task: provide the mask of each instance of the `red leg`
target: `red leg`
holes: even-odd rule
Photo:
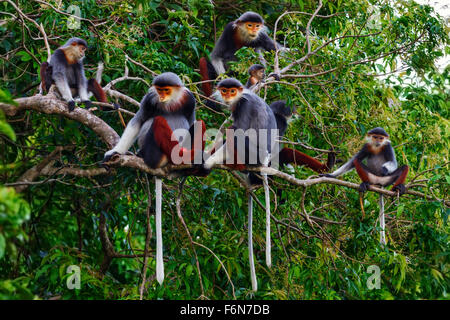
[[[406,165],[405,164],[402,168],[402,171],[394,183],[392,189],[393,189],[399,185],[404,183],[406,179],[407,173],[408,175],[409,167]]]
[[[239,157],[238,156],[237,151],[235,148],[233,154],[234,156],[233,163],[231,164],[224,164],[228,167],[234,170],[243,171],[246,169],[246,165],[242,163],[238,163],[240,162],[244,162],[241,160],[238,161]]]
[[[302,164],[308,167],[317,172],[324,172],[328,171],[328,167],[315,159],[303,153],[293,149],[287,148],[283,148],[279,155],[281,164],[289,164],[287,163],[297,164],[301,165]]]
[[[202,152],[205,148],[205,145],[206,141],[204,140],[204,136],[206,131],[206,127],[204,121],[202,120],[197,120],[195,124],[193,126],[193,130],[190,130],[190,132],[192,140],[192,148],[197,150],[199,145],[201,145],[201,148]],[[198,129],[199,125],[201,129],[200,133]]]
[[[88,91],[92,92],[96,100],[99,102],[108,103],[106,94],[103,89],[98,82],[94,79],[90,79],[88,82]]]
[[[203,57],[201,57],[199,63],[200,73],[202,77],[202,81],[212,80],[214,79],[210,79],[209,74],[207,59]],[[212,92],[212,82],[206,82],[201,84],[204,93],[207,97],[211,96]]]
[[[367,173],[365,169],[362,166],[360,162],[356,159],[353,162],[353,163],[355,166],[355,168],[360,178],[363,182],[369,182],[369,178]]]
[[[173,131],[168,124],[165,118],[161,116],[154,117],[153,128],[154,138],[161,151],[165,154],[169,161],[173,163],[171,159],[172,155],[172,150],[179,145],[179,142],[171,140],[172,135]],[[187,152],[189,155],[190,164],[194,162],[196,152],[203,151],[201,150],[197,150],[193,148],[189,150],[185,148],[180,148],[179,155],[182,158]],[[200,121],[201,128],[201,132],[202,136],[200,138],[202,139],[206,129],[204,122]],[[205,141],[201,141],[202,148],[204,148]],[[198,133],[195,138],[198,139]],[[196,143],[200,144],[199,142]]]
[[[48,82],[48,78],[47,74],[49,66],[49,63],[47,62],[43,62],[40,67],[40,73],[42,88],[43,92],[46,93],[50,85],[51,84],[46,82]]]

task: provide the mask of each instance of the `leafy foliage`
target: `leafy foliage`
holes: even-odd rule
[[[269,269],[264,265],[264,210],[255,206],[254,239],[259,292],[251,294],[248,263],[246,194],[233,175],[225,171],[214,171],[206,178],[188,177],[181,200],[182,214],[195,244],[191,242],[176,212],[175,200],[178,195],[178,180],[164,180],[163,222],[166,277],[162,287],[156,283],[154,254],[149,258],[144,297],[150,299],[195,299],[203,295],[218,299],[449,299],[449,208],[439,201],[429,201],[409,196],[386,200],[388,246],[380,247],[378,239],[378,194],[365,194],[364,205],[366,218],[362,220],[359,196],[355,190],[333,185],[319,185],[305,189],[292,186],[280,179],[274,179],[270,186],[280,190],[281,196],[272,205],[273,268]],[[410,1],[358,1],[324,1],[318,16],[312,21],[309,39],[313,51],[332,38],[340,37],[286,72],[280,82],[267,84],[260,93],[268,102],[283,99],[297,108],[285,137],[290,141],[326,150],[332,147],[340,151],[339,158],[345,160],[360,147],[362,136],[373,127],[382,126],[390,133],[399,163],[410,165],[409,181],[418,174],[414,189],[439,199],[448,197],[450,178],[448,170],[449,148],[449,66],[443,70],[435,67],[436,60],[448,52],[449,39],[442,19],[429,7]],[[10,188],[0,186],[0,298],[137,299],[143,272],[142,255],[146,237],[146,214],[150,212],[150,225],[154,231],[153,180],[142,173],[121,168],[113,175],[90,177],[63,176],[39,177],[39,184],[31,185],[19,196]],[[223,27],[247,9],[262,13],[271,33],[278,18],[285,11],[315,12],[319,1],[213,1],[137,1],[131,2],[86,0],[69,3],[79,7],[84,18],[79,29],[69,29],[66,5],[59,2],[17,1],[22,11],[44,27],[53,50],[73,35],[86,39],[90,46],[85,63],[87,76],[93,76],[98,61],[105,62],[104,83],[123,76],[125,62],[130,75],[150,82],[153,75],[137,64],[125,61],[127,56],[157,73],[171,71],[179,74],[198,99],[197,118],[205,121],[208,128],[218,128],[229,114],[213,112],[200,103],[198,59],[210,53]],[[6,185],[15,181],[25,172],[39,163],[57,146],[69,146],[52,165],[58,168],[70,166],[87,169],[98,165],[107,148],[94,133],[78,122],[61,117],[26,111],[7,119],[0,113],[0,181]],[[9,91],[13,97],[30,96],[37,93],[39,63],[48,59],[42,35],[33,23],[16,19],[19,14],[9,1],[0,4],[5,23],[0,24],[0,63],[3,80],[0,102],[11,103]],[[277,40],[292,50],[279,55],[280,68],[284,67],[307,54],[306,26],[312,15],[293,13],[282,17],[277,26]],[[246,81],[247,68],[258,61],[258,53],[243,47],[231,67],[237,78]],[[115,89],[139,101],[148,89],[144,81],[123,81],[113,85]],[[81,266],[81,289],[69,290],[66,285],[68,265]],[[115,111],[97,111],[98,115],[120,134],[124,130]],[[370,264],[381,269],[381,289],[370,290],[367,285]],[[118,254],[105,269],[106,242],[103,231]],[[293,175],[303,178],[313,174],[308,168],[296,167]],[[275,53],[267,52],[268,74],[274,70]],[[322,160],[326,155],[297,146],[303,151]],[[122,108],[135,112],[137,107],[120,100]],[[304,218],[306,212],[316,219],[312,227]],[[202,287],[198,278],[194,248],[198,258]],[[349,173],[344,179],[360,181],[355,173]],[[263,203],[262,189],[255,193]],[[150,248],[155,248],[155,237],[151,237]]]

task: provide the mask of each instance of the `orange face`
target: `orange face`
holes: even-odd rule
[[[382,145],[384,141],[386,138],[385,136],[373,134],[368,136],[371,137],[372,143],[373,144],[376,146],[378,146]]]
[[[236,97],[241,90],[242,92],[242,88],[236,88],[238,87],[230,88],[220,87],[218,89],[224,101],[227,102],[231,101],[236,98]]]
[[[159,87],[161,86],[155,86],[157,92],[159,96],[160,102],[165,102],[169,100],[170,100],[173,91],[173,87],[169,86]]]
[[[73,42],[72,45],[74,48],[75,46],[78,52],[78,57],[84,57],[86,49],[87,49],[85,45],[75,42]]]
[[[251,37],[255,37],[258,35],[260,28],[261,30],[262,25],[261,23],[253,22],[245,22],[245,27],[248,33]]]

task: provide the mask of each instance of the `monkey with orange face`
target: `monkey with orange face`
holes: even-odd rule
[[[83,61],[87,48],[87,44],[85,40],[78,38],[71,38],[62,46],[56,50],[52,55],[49,62],[42,63],[40,72],[41,78],[41,83],[43,91],[48,91],[51,85],[55,84],[62,97],[68,104],[69,111],[74,110],[75,106],[74,96],[78,96],[83,104],[89,107],[92,103],[89,99],[88,92],[92,92],[97,101],[107,103],[106,95],[99,83],[94,79],[87,80],[84,71]]]
[[[204,148],[203,135],[205,131],[204,121],[198,121],[198,127],[201,131],[194,135],[195,107],[196,102],[192,92],[185,87],[177,75],[169,71],[154,78],[153,82],[148,94],[141,101],[140,109],[128,124],[118,144],[112,149],[105,153],[104,162],[108,161],[114,154],[125,154],[137,138],[140,150],[138,155],[142,157],[147,165],[152,168],[161,167],[168,163],[173,163],[177,161],[174,156],[193,161],[196,155]],[[191,134],[191,139],[181,139],[177,141],[172,139],[172,133],[178,129],[183,129]],[[202,143],[197,143],[198,150],[194,150],[194,145],[190,144],[196,136],[200,138]]]
[[[235,52],[243,47],[249,47],[254,48],[258,51],[262,50],[267,51],[274,51],[277,49],[285,49],[280,44],[276,43],[270,38],[266,32],[263,18],[257,13],[249,11],[241,15],[238,19],[227,24],[222,34],[218,40],[210,56],[210,62],[204,57],[200,59],[200,72],[203,81],[212,80],[216,79],[218,75],[225,73],[227,69],[227,63],[236,59]],[[206,82],[202,84],[203,93],[208,96],[212,95],[213,87],[212,82]]]
[[[139,111],[130,121],[116,146],[105,153],[103,162],[107,162],[115,154],[125,154],[137,139],[140,150],[138,154],[150,168],[160,168],[169,163],[180,164],[187,160],[188,164],[198,160],[202,164],[203,157],[205,125],[203,121],[195,121],[195,99],[191,91],[186,88],[179,77],[171,72],[166,72],[154,78],[150,89],[141,102]],[[156,233],[156,280],[161,284],[164,278],[162,234],[162,180],[155,176],[155,198],[156,202],[155,211]],[[178,131],[182,134],[178,137],[173,134]],[[194,174],[199,172],[195,170],[187,173]]]
[[[409,168],[406,164],[399,168],[397,163],[394,150],[390,142],[388,133],[380,126],[368,131],[366,139],[367,143],[363,145],[360,151],[353,156],[349,161],[335,171],[329,174],[325,174],[325,176],[335,178],[355,168],[362,181],[359,190],[364,193],[371,184],[385,186],[393,185],[392,190],[398,192],[400,196],[406,192],[405,182]],[[368,164],[362,163],[364,159]]]

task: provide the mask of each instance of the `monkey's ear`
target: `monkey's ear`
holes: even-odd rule
[[[71,42],[73,43],[70,45],[75,46],[77,45],[77,42]]]

